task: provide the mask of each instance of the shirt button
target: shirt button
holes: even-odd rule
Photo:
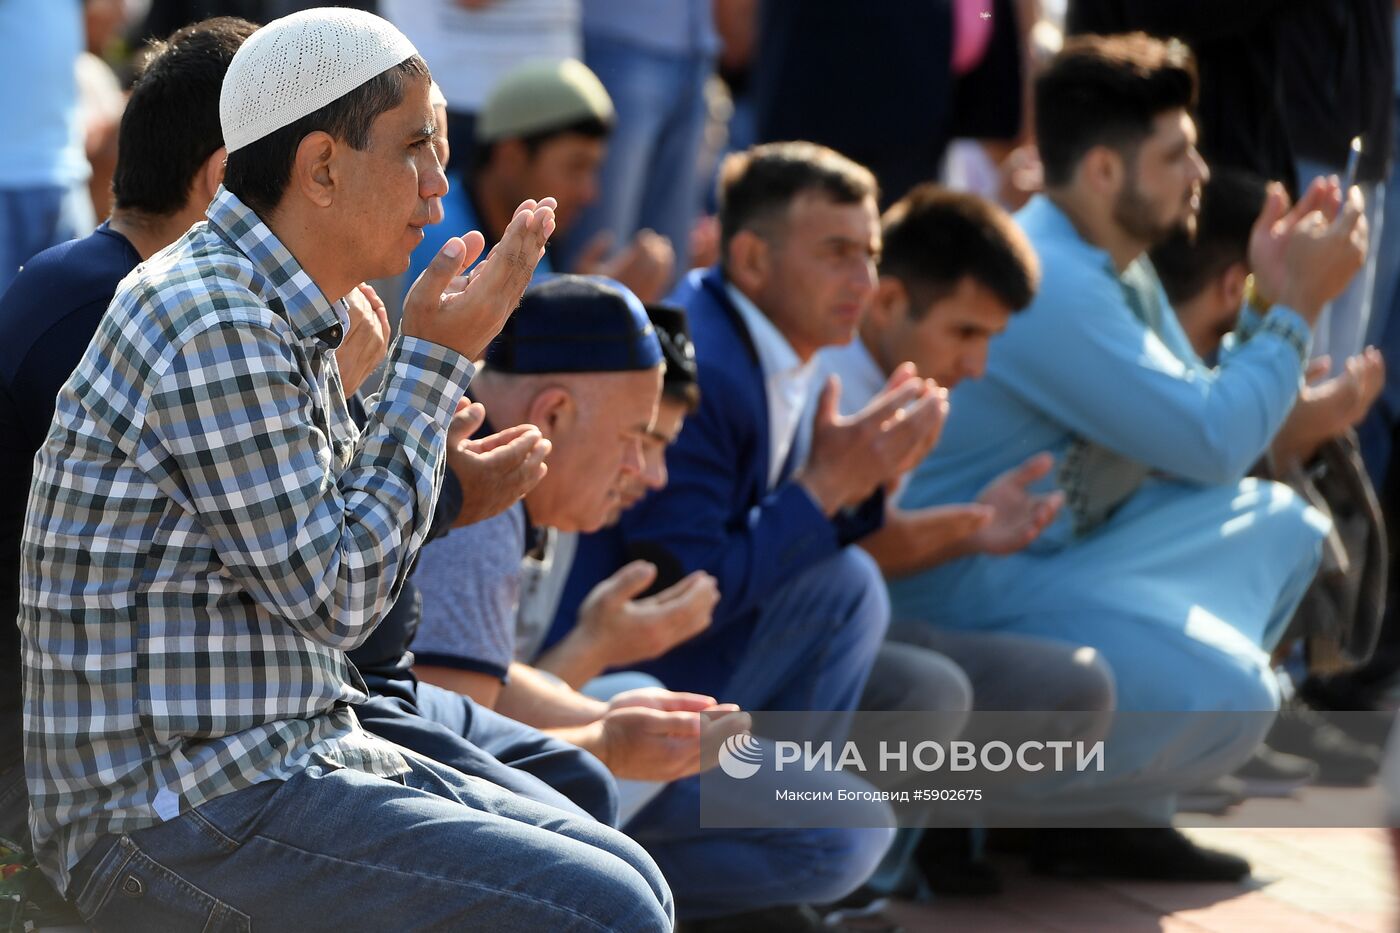
[[[122,887],[122,892],[129,897],[136,898],[143,896],[144,892],[144,886],[140,878],[135,875],[129,875],[123,880]]]

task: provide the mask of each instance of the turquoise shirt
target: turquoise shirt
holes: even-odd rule
[[[1037,297],[991,345],[986,377],[962,384],[952,395],[950,416],[937,449],[911,476],[900,502],[907,508],[971,501],[993,478],[1042,450],[1055,454],[1056,468],[1039,487],[1065,489],[1067,506],[1028,553],[1053,553],[1092,533],[1143,487],[1161,481],[1219,486],[1240,480],[1260,457],[1295,401],[1310,343],[1310,329],[1295,311],[1275,306],[1248,341],[1240,343],[1212,370],[1195,355],[1146,256],[1139,258],[1119,275],[1106,252],[1083,240],[1064,212],[1040,195],[1015,216],[1040,257],[1043,280]],[[961,585],[991,585],[997,558],[974,557],[894,582],[890,592],[923,602],[932,590],[949,596]]]

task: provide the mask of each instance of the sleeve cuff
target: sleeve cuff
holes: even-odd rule
[[[464,657],[428,652],[413,651],[415,664],[427,665],[483,674],[494,677],[505,683],[508,679],[508,668],[492,662]]]
[[[1255,331],[1254,339],[1267,335],[1272,335],[1282,340],[1295,350],[1299,358],[1300,366],[1306,367],[1311,348],[1312,336],[1311,328],[1298,313],[1287,307],[1275,306],[1265,315]]]
[[[393,405],[424,413],[439,424],[447,425],[475,372],[475,365],[464,356],[451,349],[420,338],[404,336],[397,340],[389,356],[388,366],[378,406]]]

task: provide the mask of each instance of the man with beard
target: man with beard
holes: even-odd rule
[[[1243,859],[1197,847],[1170,827],[1175,794],[1232,770],[1250,755],[1279,702],[1268,656],[1314,573],[1327,523],[1280,485],[1243,478],[1279,428],[1296,397],[1318,313],[1361,265],[1367,239],[1359,194],[1319,182],[1290,210],[1282,186],[1274,185],[1251,235],[1250,254],[1262,306],[1272,303],[1254,337],[1217,370],[1206,367],[1192,350],[1144,252],[1194,218],[1207,169],[1195,147],[1193,62],[1186,47],[1137,35],[1072,39],[1037,83],[1036,102],[1047,189],[1016,216],[1042,261],[1040,294],[990,348],[986,376],[961,387],[937,451],[916,470],[899,504],[907,509],[968,500],[991,479],[1040,449],[1056,455],[1056,469],[1031,489],[1059,486],[1067,498],[1061,515],[1024,551],[998,558],[976,555],[890,582],[896,614],[944,625],[1052,638],[1093,647],[1113,669],[1121,717],[1107,738],[1104,771],[1062,775],[1038,785],[1032,815],[1133,829],[1039,833],[1031,849],[1033,867],[1052,872],[1193,880],[1237,880],[1250,871]],[[1137,718],[1146,711],[1172,711],[1178,715]]]

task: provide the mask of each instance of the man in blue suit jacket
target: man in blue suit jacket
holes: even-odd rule
[[[668,586],[689,572],[704,570],[716,578],[721,597],[708,630],[640,667],[674,689],[723,689],[757,710],[854,710],[862,701],[867,708],[966,711],[971,697],[964,674],[946,658],[921,648],[883,646],[889,613],[885,587],[871,558],[850,544],[879,527],[884,513],[883,490],[923,456],[936,438],[946,411],[945,393],[903,369],[869,406],[850,418],[837,415],[838,390],[830,385],[817,401],[815,352],[850,339],[875,285],[874,260],[881,245],[873,179],[868,171],[823,146],[785,142],[734,156],[724,169],[721,211],[723,267],[691,274],[675,297],[687,309],[698,365],[701,401],[667,454],[668,484],[625,513],[617,528],[591,537],[581,550],[558,616],[572,621],[583,596],[574,581],[596,582],[632,559],[645,558],[657,566],[657,587]],[[627,828],[673,876],[695,877],[684,869],[705,846],[688,812],[697,808],[695,781],[671,786]]]

